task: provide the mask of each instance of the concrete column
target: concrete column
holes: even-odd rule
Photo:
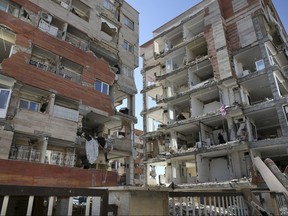
[[[53,112],[55,101],[55,94],[54,93],[49,96],[49,101],[47,109],[47,111],[51,116],[53,113]]]
[[[128,156],[129,164],[129,168],[126,168],[126,184],[129,185],[134,185],[134,160],[132,156],[130,156],[129,158]]]
[[[177,150],[178,149],[177,144],[177,136],[176,132],[172,131],[171,130],[170,136],[171,134],[170,143],[170,148],[175,149],[173,150]]]
[[[46,149],[47,151],[48,141],[48,137],[43,137],[41,151],[41,157],[40,161],[41,163],[45,163]]]
[[[91,214],[94,215],[100,215],[101,203],[101,197],[93,197],[92,200],[92,207]]]

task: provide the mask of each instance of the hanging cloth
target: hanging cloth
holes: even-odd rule
[[[98,149],[99,145],[97,141],[97,140],[93,139],[95,138],[92,138],[92,136],[90,141],[86,140],[86,155],[89,162],[89,163],[94,164],[98,156],[99,152],[98,152],[99,150]]]

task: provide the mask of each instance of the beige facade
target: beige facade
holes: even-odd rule
[[[137,91],[134,79],[134,69],[138,67],[139,31],[138,12],[123,0],[50,0],[46,1],[28,0],[22,1],[2,0],[0,10],[1,50],[0,89],[1,98],[0,115],[0,129],[1,159],[11,159],[19,161],[28,161],[66,167],[93,168],[114,172],[109,167],[119,158],[124,158],[132,164],[128,167],[133,167],[132,152],[134,144],[134,126],[137,122],[135,115],[135,95]],[[93,152],[93,160],[88,160],[87,144],[91,138],[96,139],[98,147]],[[133,185],[133,179],[128,182]]]

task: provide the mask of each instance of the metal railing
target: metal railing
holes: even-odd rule
[[[93,189],[71,188],[38,187],[20,186],[0,185],[0,216],[11,215],[75,215],[95,215],[93,214],[107,215],[109,210],[113,211],[108,204],[108,198],[109,194],[107,189]]]
[[[241,192],[232,191],[234,192],[169,192],[169,215],[173,216],[180,215],[225,215],[249,215],[248,208],[243,196]]]
[[[42,151],[37,150],[27,146],[28,147],[22,146],[14,146],[16,147],[11,147],[9,159],[21,160],[28,161],[36,162],[40,162],[41,152]]]

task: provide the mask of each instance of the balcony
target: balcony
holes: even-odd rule
[[[124,138],[116,138],[112,140],[113,144],[113,149],[123,151],[129,152],[130,151],[131,153],[132,149],[132,140],[128,138],[122,137]]]
[[[13,128],[17,131],[28,134],[34,134],[39,132],[46,133],[50,135],[55,138],[64,140],[74,142],[76,138],[77,126],[77,122],[55,117],[50,115],[32,111],[23,109],[19,109],[14,118],[12,123],[16,126]],[[27,122],[29,122],[29,127],[27,127]]]
[[[0,182],[1,185],[38,186],[63,187],[84,188],[100,186],[113,186],[117,185],[117,173],[109,171],[92,169],[82,169],[73,167],[53,166],[48,164],[34,163],[24,161],[14,160],[0,160],[0,171],[1,175]],[[104,178],[106,181],[102,182]]]
[[[74,167],[76,163],[76,161],[77,155],[72,153],[66,153],[58,151],[53,151],[47,150],[46,152],[46,156],[45,163],[49,163],[48,164],[61,166]]]
[[[33,149],[33,147],[27,146],[13,146],[12,148],[11,146],[10,152],[9,159],[20,160],[34,162],[40,162],[41,153],[42,152],[36,149]]]

